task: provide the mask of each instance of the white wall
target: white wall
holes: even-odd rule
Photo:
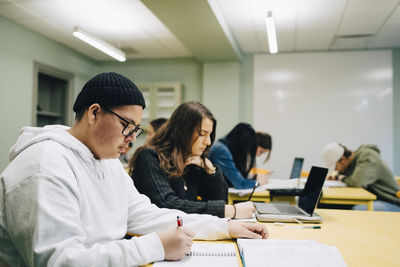
[[[254,59],[254,125],[257,130],[264,130],[272,134],[273,140],[273,149],[270,161],[262,167],[275,170],[277,178],[288,178],[294,156],[300,156],[305,158],[303,170],[309,170],[312,165],[322,165],[321,150],[327,143],[338,141],[354,151],[360,144],[370,143],[378,145],[384,160],[393,170],[393,108],[392,95],[393,89],[392,58],[391,51],[387,50],[377,51],[304,53],[272,55],[256,55]]]
[[[203,102],[213,113],[217,120],[217,124],[216,137],[218,138],[227,134],[239,121],[239,87],[240,89],[239,63],[235,62],[219,62],[217,63],[205,63],[203,70]]]

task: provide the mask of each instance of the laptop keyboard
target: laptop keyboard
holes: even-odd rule
[[[279,211],[280,213],[285,214],[295,214],[304,215],[304,213],[299,210],[296,206],[282,205],[274,205]]]

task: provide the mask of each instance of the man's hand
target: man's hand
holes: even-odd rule
[[[228,223],[229,233],[232,238],[242,238],[263,239],[267,239],[268,237],[268,233],[267,229],[264,225],[256,223],[247,223],[230,220]]]
[[[165,253],[165,260],[178,260],[182,259],[185,255],[189,253],[193,242],[194,233],[188,229],[182,226],[174,228],[176,229],[171,229],[160,232],[157,233],[163,245]]]

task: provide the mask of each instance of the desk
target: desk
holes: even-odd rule
[[[376,196],[373,194],[362,188],[340,187],[332,187],[330,188],[324,188],[320,203],[329,204],[347,204],[352,205],[363,204],[367,205],[367,210],[372,212],[373,208],[373,201],[376,200]],[[254,193],[252,197],[252,201],[270,202],[270,195],[268,191],[260,191]],[[231,204],[235,201],[240,201],[247,200],[249,195],[240,196],[236,194],[228,193],[228,203]],[[274,199],[281,201],[287,201],[294,205],[295,202],[294,197],[275,197]]]
[[[387,267],[394,266],[399,266],[399,254],[398,243],[400,239],[400,212],[379,212],[373,211],[369,212],[361,211],[340,210],[326,209],[317,209],[316,212],[323,217],[323,221],[321,225],[322,229],[291,229],[277,226],[272,223],[265,223],[270,233],[269,238],[272,239],[315,240],[321,243],[335,246],[338,248],[349,267],[358,266],[383,266]],[[235,242],[232,240],[228,241],[215,241],[218,242]]]
[[[270,224],[266,224],[269,231],[271,239],[311,239],[323,243],[336,246],[339,250],[349,267],[356,266],[399,266],[400,261],[398,243],[400,239],[400,212],[378,212],[374,211],[368,212],[362,211],[317,209],[316,212],[323,217],[322,229],[290,229],[277,226]]]
[[[368,191],[362,188],[342,187],[335,187],[337,188],[332,187],[332,188],[323,188],[323,194],[320,200],[320,203],[327,204],[348,204],[352,205],[363,204],[367,205],[367,211],[373,211],[373,201],[376,200],[376,196]]]

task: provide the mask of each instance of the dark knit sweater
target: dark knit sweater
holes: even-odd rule
[[[225,204],[227,200],[228,187],[220,170],[217,168],[215,174],[211,175],[207,174],[203,168],[193,164],[186,166],[183,176],[175,178],[168,178],[167,174],[160,166],[158,155],[154,150],[148,149],[143,149],[139,154],[134,164],[134,170],[132,176],[135,186],[139,192],[148,196],[152,202],[161,208],[179,209],[187,213],[211,214],[220,217],[224,217],[225,209]],[[202,200],[197,200],[197,196],[201,196]],[[183,189],[186,182],[187,190]]]

